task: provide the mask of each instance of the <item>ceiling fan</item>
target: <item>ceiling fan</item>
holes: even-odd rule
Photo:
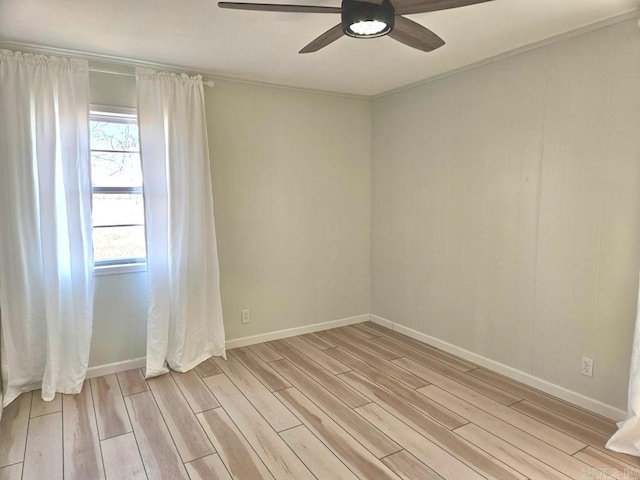
[[[442,46],[446,43],[437,35],[421,25],[402,16],[403,15],[429,12],[466,6],[486,2],[492,0],[342,0],[342,7],[303,5],[226,2],[218,2],[218,7],[231,9],[299,13],[326,13],[341,14],[342,22],[330,29],[306,45],[299,53],[309,53],[317,51],[335,41],[344,35],[357,38],[373,38],[388,35],[395,40],[422,51],[429,52]]]

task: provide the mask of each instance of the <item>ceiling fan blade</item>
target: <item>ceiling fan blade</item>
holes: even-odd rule
[[[218,6],[221,8],[257,11],[287,12],[300,13],[341,13],[343,8],[337,7],[306,5],[276,4],[249,3],[229,2],[218,2]]]
[[[487,2],[493,0],[391,0],[392,3],[398,15],[421,13],[443,10]]]
[[[389,36],[402,43],[425,52],[429,52],[442,46],[446,43],[437,35],[423,26],[406,18],[400,16],[396,16],[395,21],[395,25]]]
[[[300,49],[299,53],[309,53],[317,51],[335,41],[344,35],[341,24],[338,24],[321,35],[312,41],[301,50]]]

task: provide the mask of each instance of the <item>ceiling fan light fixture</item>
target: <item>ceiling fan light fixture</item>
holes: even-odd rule
[[[359,36],[370,36],[377,35],[381,34],[384,30],[388,28],[387,24],[378,20],[361,20],[349,26],[350,31],[354,33]]]
[[[394,26],[395,12],[389,0],[384,0],[381,4],[371,3],[366,1],[352,0],[344,0],[342,4],[342,25],[344,34],[357,38],[371,38],[383,36],[391,32]]]

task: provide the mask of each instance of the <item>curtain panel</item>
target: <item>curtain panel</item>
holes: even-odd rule
[[[145,202],[149,296],[147,355],[146,376],[151,377],[167,372],[167,365],[175,371],[186,372],[209,357],[226,355],[219,280],[219,274],[203,87],[201,78],[137,68],[137,97]]]
[[[57,392],[73,394],[80,392],[86,373],[89,356],[93,309],[93,269],[91,227],[91,188],[89,154],[89,87],[87,62],[54,57],[0,50],[0,205],[0,318],[2,330],[0,350],[4,399],[5,406],[23,392],[41,388],[43,400],[52,400]]]
[[[607,443],[606,448],[622,453],[638,456],[640,456],[640,298],[639,296],[638,310],[635,327],[630,370],[629,390],[628,397],[628,414],[626,419],[618,424],[619,429],[611,438]]]

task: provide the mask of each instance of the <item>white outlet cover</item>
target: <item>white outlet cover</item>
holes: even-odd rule
[[[582,357],[581,368],[581,374],[591,377],[593,376],[593,360],[589,358],[585,357]]]

